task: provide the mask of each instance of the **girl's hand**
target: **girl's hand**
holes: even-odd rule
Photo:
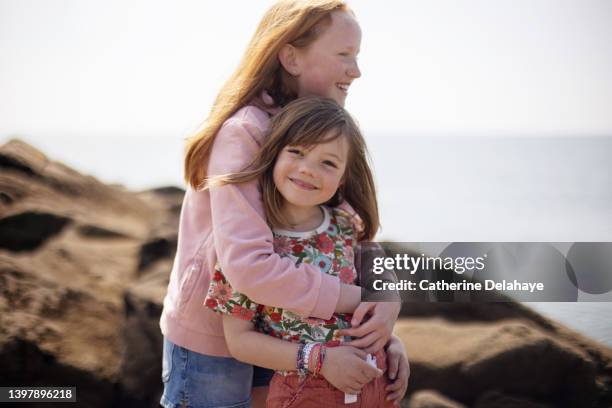
[[[394,404],[399,405],[406,392],[410,375],[410,368],[408,359],[404,345],[399,337],[395,336],[392,336],[386,348],[387,356],[387,370],[386,375],[391,380],[391,384],[387,385],[386,389],[387,393],[386,401],[393,401]]]
[[[401,303],[397,302],[363,302],[355,309],[351,323],[352,328],[348,329],[343,329],[338,332],[339,335],[357,337],[358,339],[344,344],[359,348],[363,350],[367,353],[373,354],[382,349],[389,340],[391,336],[394,324],[400,311]],[[363,325],[359,326],[366,315],[371,313],[371,316]]]
[[[331,347],[326,349],[326,354],[321,371],[322,376],[335,387],[344,392],[350,394],[358,394],[364,385],[383,374],[383,371],[368,364],[365,360],[367,354],[363,351],[353,347],[345,346],[339,346],[337,347]]]

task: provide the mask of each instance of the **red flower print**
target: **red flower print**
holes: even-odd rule
[[[293,246],[292,250],[294,254],[299,254],[303,252],[304,248],[301,244],[297,244]]]
[[[292,249],[292,246],[290,242],[289,238],[282,236],[275,236],[273,241],[274,247],[274,251],[278,254],[282,256],[290,254]]]
[[[307,318],[303,318],[302,321],[307,324],[314,327],[315,326],[319,326],[326,323],[326,321],[316,318],[311,317]]]
[[[345,239],[345,243],[347,246],[351,246],[353,241],[351,240],[353,239],[348,238],[350,239]]]
[[[324,234],[317,236],[317,246],[320,251],[324,253],[329,253],[333,250],[334,246],[333,242],[328,235]]]
[[[243,307],[239,305],[235,305],[232,310],[232,315],[241,319],[249,321],[252,320],[252,319],[254,315],[254,311],[251,310]]]
[[[276,312],[270,314],[270,318],[273,322],[278,323],[281,321],[281,317],[282,317],[280,313]]]
[[[208,296],[217,300],[220,304],[224,305],[229,301],[232,296],[232,289],[229,283],[223,283],[219,282],[219,283],[211,285],[209,288]]]
[[[338,340],[331,340],[333,341],[329,341],[324,344],[327,347],[336,347],[340,345],[340,341]]]
[[[325,319],[325,324],[329,325],[330,324],[336,324],[336,318],[334,314],[330,319],[326,320]]]
[[[354,274],[352,268],[348,267],[344,267],[340,270],[339,274],[339,278],[342,283],[349,284],[353,283],[354,279]]]
[[[223,279],[223,275],[219,271],[215,271],[213,278],[214,281],[221,281]]]
[[[205,305],[208,307],[212,309],[216,308],[218,304],[216,300],[211,298],[208,298],[207,300],[206,298]]]

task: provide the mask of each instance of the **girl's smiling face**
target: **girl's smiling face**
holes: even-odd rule
[[[298,90],[298,97],[309,96],[320,96],[334,99],[339,105],[344,106],[349,87],[353,80],[361,76],[357,61],[361,40],[361,31],[357,22],[350,13],[343,11],[336,11],[331,14],[331,24],[323,27],[323,31],[317,39],[304,48],[295,48],[295,69],[294,74],[296,78]]]
[[[273,171],[273,180],[276,187],[285,200],[285,205],[296,207],[313,207],[325,203],[333,197],[341,183],[346,167],[348,156],[349,147],[345,136],[340,136],[333,140],[310,147],[298,146],[285,146],[277,158]]]

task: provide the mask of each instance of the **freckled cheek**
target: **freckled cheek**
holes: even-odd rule
[[[326,97],[328,93],[328,89],[330,87],[328,86],[324,83],[318,80],[314,80],[304,85],[303,89],[304,93],[309,94],[314,94],[314,95]]]
[[[323,92],[327,92],[331,86],[335,84],[337,76],[333,68],[325,65],[318,65],[311,68],[311,74],[308,78],[304,85],[307,91],[316,92],[320,93]]]

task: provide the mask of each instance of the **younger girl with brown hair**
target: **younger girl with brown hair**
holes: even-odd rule
[[[290,259],[297,265],[304,263],[317,266],[321,273],[337,276],[345,285],[358,282],[354,256],[358,241],[372,239],[378,229],[378,212],[373,179],[366,157],[366,146],[359,129],[346,111],[332,100],[310,97],[291,102],[272,119],[270,135],[248,168],[241,172],[209,178],[208,187],[213,188],[259,180],[267,219],[274,233],[274,249],[281,257]],[[381,377],[385,364],[385,350],[379,350],[374,359],[368,354],[369,360],[379,363],[356,372],[343,364],[345,376],[326,379],[331,371],[327,358],[332,355],[346,356],[345,364],[350,364],[349,356],[366,357],[366,352],[344,344],[344,337],[339,334],[341,329],[350,327],[351,315],[335,312],[330,319],[304,318],[282,308],[258,304],[243,294],[235,291],[217,266],[205,303],[210,308],[223,314],[224,331],[230,352],[238,360],[277,370],[271,382],[267,407],[337,407],[347,403],[354,407],[381,407],[393,405],[386,400],[386,379]],[[357,226],[353,216],[340,207],[344,199],[351,203],[361,222]],[[282,284],[270,280],[269,285],[277,290],[287,290]]]

